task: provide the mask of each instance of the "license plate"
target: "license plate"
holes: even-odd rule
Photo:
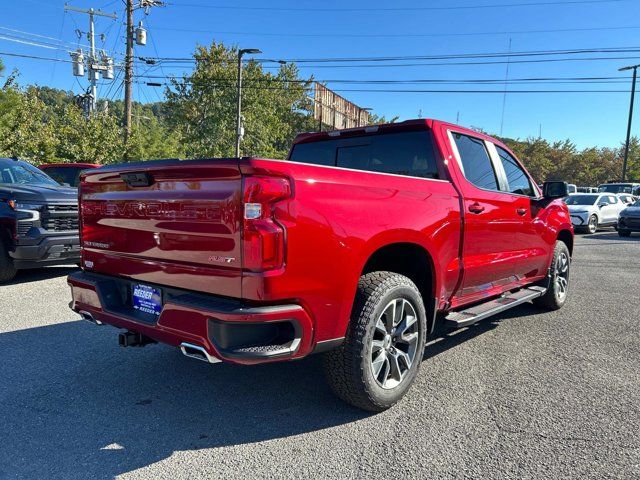
[[[134,284],[132,288],[133,308],[139,311],[149,314],[159,316],[162,309],[162,295],[161,290],[150,286],[139,284]]]

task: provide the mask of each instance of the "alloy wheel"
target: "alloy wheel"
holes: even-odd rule
[[[376,322],[372,343],[370,364],[375,381],[384,389],[391,389],[397,387],[403,380],[415,361],[419,336],[419,324],[415,308],[410,301],[403,298],[398,298],[389,302]]]
[[[557,258],[555,268],[555,293],[559,301],[562,302],[566,297],[568,290],[569,262],[569,258],[565,252],[561,252]]]

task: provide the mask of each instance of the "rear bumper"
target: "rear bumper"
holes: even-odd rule
[[[77,234],[72,235],[58,236],[26,237],[19,237],[14,249],[10,252],[10,256],[13,258],[14,264],[17,268],[29,268],[47,265],[68,264],[78,263],[80,260],[80,253],[79,238]]]
[[[93,319],[99,322],[139,333],[156,341],[178,347],[184,344],[203,348],[209,356],[226,362],[242,364],[253,364],[301,358],[312,352],[313,324],[310,316],[302,306],[295,304],[259,306],[246,304],[236,300],[159,286],[163,292],[163,305],[160,315],[145,314],[132,308],[130,296],[132,280],[80,271],[69,275],[68,282],[72,291],[71,310],[90,314]]]

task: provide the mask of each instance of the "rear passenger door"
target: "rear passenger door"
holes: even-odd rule
[[[602,223],[616,223],[620,212],[624,207],[622,203],[616,195],[609,195],[605,197],[608,203],[608,204],[601,209],[602,215],[604,222]]]
[[[466,303],[482,299],[488,289],[502,287],[515,281],[514,262],[526,246],[522,236],[517,235],[522,225],[522,217],[517,213],[521,205],[521,199],[500,190],[501,180],[489,150],[492,146],[481,138],[449,130],[448,135],[462,175],[458,182],[464,198],[464,236],[462,260],[464,273],[461,288],[456,296],[456,304]]]
[[[541,233],[545,230],[545,226],[541,220],[536,217],[538,209],[533,203],[538,194],[527,172],[513,155],[499,145],[489,144],[498,168],[498,176],[502,178],[500,189],[512,197],[515,210],[521,223],[518,231],[515,235],[517,244],[520,250],[514,258],[513,264],[515,276],[520,280],[546,274],[550,252],[550,247]]]

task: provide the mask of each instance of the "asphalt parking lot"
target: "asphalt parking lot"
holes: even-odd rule
[[[570,299],[562,311],[547,314],[527,305],[457,333],[440,332],[428,346],[417,382],[402,402],[387,412],[375,415],[361,412],[336,400],[323,381],[320,358],[313,357],[300,362],[254,367],[204,364],[184,357],[176,350],[162,345],[122,349],[117,344],[117,330],[85,323],[68,309],[69,293],[65,277],[72,269],[54,268],[22,273],[13,284],[0,287],[0,479],[9,478],[298,478],[640,478],[640,235],[621,240],[614,231],[576,237]]]

